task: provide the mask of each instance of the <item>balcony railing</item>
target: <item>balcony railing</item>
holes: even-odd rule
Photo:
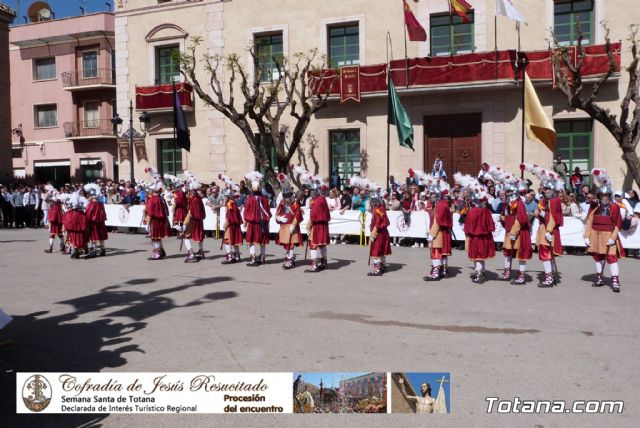
[[[102,68],[98,69],[89,69],[74,71],[70,71],[62,73],[63,86],[64,88],[75,87],[79,87],[101,85],[115,85],[115,78],[113,69],[108,68]]]
[[[113,125],[110,119],[101,119],[96,120],[73,122],[67,122],[63,125],[66,138],[71,138],[69,139],[78,138],[103,137],[115,137]]]

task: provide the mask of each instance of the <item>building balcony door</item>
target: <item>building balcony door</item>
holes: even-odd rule
[[[476,175],[482,163],[481,142],[481,128],[482,122],[480,114],[462,114],[464,115],[428,116],[424,118],[424,168],[427,173],[431,172],[435,158],[439,155],[442,160],[444,169],[451,183],[455,172],[460,172],[466,174]]]

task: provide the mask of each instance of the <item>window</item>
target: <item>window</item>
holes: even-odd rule
[[[359,64],[359,24],[350,24],[345,26],[334,26],[328,28],[329,63],[330,67],[335,68],[347,65]]]
[[[93,182],[102,177],[102,162],[98,159],[82,159],[80,162],[80,167],[82,179],[84,183]]]
[[[156,48],[156,78],[157,84],[169,84],[174,82],[174,78],[180,76],[179,67],[179,60],[180,50],[178,45],[173,45]]]
[[[465,24],[458,15],[443,14],[433,15],[430,16],[431,56],[454,54],[467,52],[471,52],[475,50],[474,41],[474,12],[470,11],[467,16],[471,22]]]
[[[100,103],[96,101],[90,102],[85,102],[84,107],[84,128],[99,128],[100,124],[99,109]]]
[[[583,34],[583,44],[591,44],[593,41],[593,0],[556,0],[554,4],[554,31],[559,44],[564,45],[574,45],[577,41],[577,36],[576,23],[579,23],[580,30]]]
[[[281,32],[276,34],[255,36],[256,64],[255,63],[256,75],[260,80],[262,82],[270,82],[278,79],[278,73],[276,65],[276,60],[281,63],[283,58],[283,37]]]
[[[44,80],[51,80],[56,79],[56,68],[55,57],[51,57],[49,58],[43,58],[35,59],[33,63],[33,76],[35,81]]]
[[[87,52],[83,53],[82,60],[82,68],[83,78],[94,78],[98,77],[97,52],[93,51],[91,52]]]
[[[160,174],[166,174],[177,175],[183,172],[182,163],[182,149],[178,147],[173,139],[163,139],[158,141],[159,158],[160,160],[159,164]]]
[[[579,167],[582,172],[588,174],[592,167],[592,120],[572,120],[568,121],[557,121],[553,123],[557,133],[557,154],[561,155],[571,174],[575,167]]]
[[[57,104],[48,104],[46,105],[39,105],[34,107],[34,124],[36,128],[57,127]]]
[[[360,140],[360,130],[341,130],[339,131],[330,131],[331,165],[331,173],[337,169],[340,176],[344,178],[360,173],[361,165]]]

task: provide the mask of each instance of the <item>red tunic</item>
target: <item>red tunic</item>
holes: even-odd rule
[[[329,229],[328,224],[330,220],[330,213],[326,199],[323,195],[317,195],[310,201],[310,219],[312,226],[310,248],[313,249],[319,247],[328,245],[329,241]]]
[[[243,245],[243,238],[241,229],[242,219],[239,208],[238,207],[234,200],[229,200],[226,204],[226,213],[225,220],[227,224],[227,228],[224,237],[224,243],[228,245]]]
[[[89,203],[86,209],[86,215],[88,224],[89,238],[92,241],[99,241],[108,239],[107,229],[105,223],[107,219],[106,212],[103,205],[95,199],[92,199]]]
[[[178,224],[183,222],[186,217],[187,211],[188,211],[187,200],[186,196],[184,192],[180,190],[176,190],[174,193],[174,207],[173,224]]]
[[[197,195],[192,195],[188,200],[188,208],[190,215],[190,224],[189,224],[191,239],[196,242],[201,242],[205,238],[203,221],[206,215],[205,208],[201,198]]]
[[[146,214],[149,219],[149,226],[150,236],[152,240],[160,240],[168,237],[171,235],[170,226],[168,219],[168,210],[163,198],[156,194],[155,194],[148,197],[146,203]]]
[[[70,245],[75,248],[80,249],[86,247],[86,233],[87,221],[85,213],[82,211],[73,209],[66,212],[63,217],[64,228],[67,232]]]
[[[49,231],[51,235],[61,235],[63,230],[63,213],[61,205],[59,202],[55,202],[50,205],[48,216],[49,226]]]
[[[244,219],[247,224],[246,235],[246,240],[249,245],[254,244],[264,245],[269,243],[269,221],[271,216],[269,204],[268,200],[264,197],[260,195],[251,195],[245,200],[244,215]]]
[[[532,250],[530,225],[525,205],[519,197],[516,201],[515,212],[511,203],[507,209],[507,215],[505,215],[505,234],[504,243],[511,242],[511,239],[509,233],[517,220],[520,225],[520,229],[517,237],[518,247],[516,257],[519,260],[528,260],[532,258]]]
[[[496,229],[490,210],[486,208],[473,207],[467,215],[464,225],[464,230],[467,240],[466,249],[470,260],[474,261],[491,259],[495,256],[495,245],[492,232]]]
[[[296,200],[287,207],[282,200],[276,209],[276,218],[281,217],[285,217],[287,222],[281,223],[281,233],[278,234],[276,238],[276,244],[280,245],[288,249],[293,246],[299,247],[302,243],[301,235],[299,226],[303,220],[303,213],[298,201]],[[296,242],[291,243],[292,239],[292,235],[290,232],[290,227],[293,223],[296,219],[296,228],[293,235],[297,234],[297,238]],[[282,241],[280,237],[281,234],[285,236],[285,242],[280,242]]]
[[[442,238],[441,256],[442,254],[447,256],[452,254],[451,245],[452,238],[453,216],[449,204],[446,200],[440,200],[436,205],[434,214],[432,210],[430,217],[430,227],[432,226],[434,221],[439,225]]]
[[[389,237],[388,226],[391,225],[384,207],[378,207],[373,210],[370,228],[371,232],[375,228],[377,232],[377,237],[371,244],[370,255],[376,258],[389,255],[391,254],[390,235]]]
[[[622,218],[619,205],[613,202],[610,206],[608,215],[602,215],[600,214],[598,205],[594,205],[589,212],[593,213],[591,227],[591,229],[597,232],[605,232],[606,240],[603,238],[602,241],[605,241],[605,245],[600,245],[600,247],[604,246],[604,248],[598,248],[594,245],[589,247],[589,253],[607,255],[606,239],[616,228],[620,231],[622,227]],[[625,252],[621,242],[619,232],[615,241],[615,248],[617,248],[617,253],[619,257],[625,257]]]

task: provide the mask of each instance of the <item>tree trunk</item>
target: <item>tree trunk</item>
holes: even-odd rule
[[[622,157],[628,167],[629,171],[632,175],[637,186],[640,187],[640,158],[635,150],[624,150]]]

